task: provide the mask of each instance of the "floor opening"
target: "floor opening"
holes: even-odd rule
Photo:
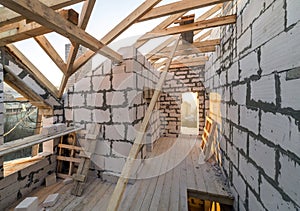
[[[188,210],[191,211],[232,211],[233,209],[233,198],[226,196],[217,195],[208,193],[205,193],[200,191],[190,190],[188,188],[187,192],[188,198]]]
[[[198,93],[188,92],[182,94],[181,113],[181,133],[184,134],[197,135],[198,133],[199,123],[198,118],[199,120],[199,110]]]

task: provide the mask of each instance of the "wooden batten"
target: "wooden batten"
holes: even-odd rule
[[[180,26],[172,27],[160,30],[155,31],[155,33],[150,33],[146,36],[139,40],[147,39],[151,39],[169,35],[177,34],[189,31],[199,30],[216,27],[236,23],[236,15],[229,15],[227,16],[219,17],[210,19],[208,20],[198,21],[194,23]]]
[[[139,20],[140,22],[169,15],[175,14],[181,12],[204,7],[213,5],[225,2],[230,0],[204,0],[198,1],[190,0],[186,0],[184,1],[180,1],[173,3],[154,8],[141,18]]]
[[[24,19],[24,17],[19,14],[7,8],[3,7],[4,8],[0,8],[0,27],[10,24],[18,22]],[[53,9],[56,10],[84,1],[86,0],[40,0],[40,2]]]

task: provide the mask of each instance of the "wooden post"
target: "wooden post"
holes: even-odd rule
[[[35,134],[40,134],[41,130],[43,114],[42,113],[39,108],[38,110],[37,108],[37,114],[36,125]],[[38,155],[39,151],[39,144],[32,146],[32,157]]]
[[[148,107],[141,125],[138,132],[137,133],[134,143],[130,151],[120,177],[115,188],[110,200],[107,210],[110,211],[116,211],[118,208],[122,199],[122,197],[129,179],[130,175],[130,173],[134,165],[137,156],[141,147],[144,135],[151,116],[151,114],[154,108],[161,91],[167,75],[169,67],[172,61],[173,56],[175,53],[177,46],[179,42],[179,38],[175,44],[164,70],[161,74],[160,78],[156,86],[155,91]]]

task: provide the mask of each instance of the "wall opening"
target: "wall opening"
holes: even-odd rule
[[[187,190],[188,200],[188,210],[191,211],[230,211],[234,210],[233,208],[234,198],[232,197],[227,196],[223,195],[215,194],[204,192],[189,189]]]
[[[181,133],[184,134],[194,135],[198,135],[199,125],[199,106],[198,93],[188,92],[184,93],[182,93],[181,114]]]

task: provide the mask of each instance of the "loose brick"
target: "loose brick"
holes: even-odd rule
[[[274,75],[268,75],[270,76],[265,76],[260,79],[257,81],[255,81],[251,82],[251,99],[252,99],[258,102],[260,101],[266,103],[268,103],[276,105],[276,96],[275,79]]]
[[[277,35],[284,30],[285,13],[284,8],[284,1],[282,0],[276,0],[273,5],[266,10],[253,24],[252,29],[252,48],[256,48],[272,38],[273,37]]]
[[[279,158],[281,168],[280,169],[279,178],[278,176],[279,187],[281,187],[285,193],[291,197],[297,204],[300,204],[300,189],[295,187],[300,187],[300,167],[299,163],[298,163],[287,156],[283,154],[280,154],[280,160]]]
[[[54,173],[50,175],[45,178],[46,187],[49,186],[50,186],[56,183],[56,174]]]
[[[37,211],[38,209],[38,197],[29,197],[25,198],[20,204],[19,203],[15,209],[15,211]]]
[[[55,204],[58,200],[60,195],[58,194],[60,193],[57,193],[53,194],[48,195],[48,197],[44,200],[43,205],[43,207],[51,207],[55,205]]]
[[[252,136],[249,136],[249,157],[253,160],[254,160],[257,165],[262,168],[267,175],[272,178],[275,179],[275,149],[270,147],[258,140],[253,138]]]

